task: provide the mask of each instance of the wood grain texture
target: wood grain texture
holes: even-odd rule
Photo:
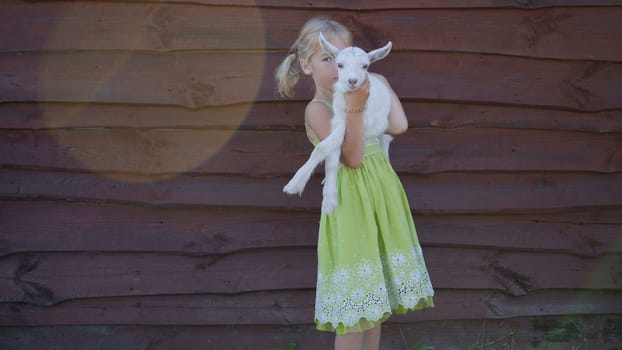
[[[331,9],[338,9],[342,8],[354,10],[379,10],[395,8],[437,8],[441,9],[448,8],[509,8],[532,9],[551,7],[587,7],[614,6],[620,4],[615,0],[541,0],[536,2],[519,0],[520,1],[490,0],[455,0],[450,2],[439,0],[420,0],[415,2],[408,0],[389,0],[381,2],[362,2],[354,0],[342,0],[337,2],[329,0],[318,0],[320,1],[294,3],[288,4],[286,7],[311,9],[317,7]],[[222,5],[247,7],[245,6],[258,7],[282,7],[283,3],[278,0],[166,0],[145,0],[139,2],[160,3],[173,3],[196,4],[219,6]],[[128,3],[137,2],[137,0],[129,0]]]
[[[93,102],[177,105],[194,108],[260,101],[273,101],[277,99],[273,71],[284,57],[283,53],[227,52],[179,52],[164,54],[137,52],[88,52],[44,54],[36,53],[0,55],[0,102]],[[569,109],[588,112],[622,108],[618,93],[622,87],[622,63],[607,62],[542,60],[495,55],[427,52],[394,52],[386,59],[378,62],[371,69],[386,76],[399,96],[405,100],[413,99],[445,102],[510,104]],[[310,85],[302,83],[298,88],[299,96],[310,97]]]
[[[311,179],[303,196],[288,196],[282,193],[282,188],[289,178],[282,177],[253,178],[241,176],[177,176],[166,179],[157,179],[127,174],[98,174],[11,170],[7,169],[0,173],[0,198],[14,200],[35,200],[86,201],[102,203],[132,203],[146,205],[168,206],[181,205],[229,207],[235,206],[264,208],[317,210],[321,204],[320,178],[315,176]],[[538,173],[496,173],[486,174],[451,173],[432,176],[401,176],[402,182],[412,209],[424,213],[509,213],[558,211],[566,209],[619,207],[622,196],[621,175]]]
[[[0,227],[3,233],[0,243],[0,255],[34,252],[127,252],[160,253],[194,255],[225,254],[255,249],[278,248],[315,248],[319,219],[319,212],[277,211],[254,209],[184,208],[156,208],[106,204],[46,202],[0,202]],[[572,211],[554,214],[498,215],[414,215],[419,238],[423,246],[525,251],[566,253],[581,256],[598,256],[607,253],[622,253],[622,242],[619,238],[622,233],[622,211],[618,209],[608,210],[597,209],[589,211]]]
[[[20,34],[10,35],[0,45],[0,51],[119,50],[155,51],[230,49],[235,50],[287,50],[295,39],[302,24],[310,17],[328,15],[345,24],[354,34],[357,45],[370,49],[388,40],[393,41],[395,50],[454,51],[565,59],[588,59],[606,61],[622,61],[622,54],[615,46],[622,38],[619,33],[610,31],[622,14],[622,7],[576,7],[550,8],[528,11],[510,8],[484,11],[480,9],[388,9],[381,11],[360,11],[315,9],[309,6],[297,9],[291,3],[286,7],[252,7],[187,5],[183,6],[164,3],[88,2],[77,3],[67,2],[61,4],[52,2],[31,3],[13,0],[4,5],[4,15],[0,24],[0,32]],[[357,6],[384,7],[377,3],[367,4],[358,2]]]
[[[43,131],[21,130],[0,131],[0,164],[7,167],[63,169],[101,173],[123,172],[157,176],[163,174],[223,174],[260,176],[293,174],[308,158],[312,148],[304,134],[285,131],[181,130],[165,129],[140,130],[114,129],[60,129]],[[595,134],[582,132],[469,128],[451,129],[419,128],[399,137],[392,143],[390,157],[393,167],[401,174],[429,174],[462,171],[492,172],[497,171],[549,171],[613,173],[622,171],[622,133]]]
[[[0,258],[0,302],[29,303],[39,305],[51,305],[73,299],[149,295],[182,295],[206,293],[232,294],[281,289],[307,289],[316,287],[316,249],[291,248],[286,250],[276,249],[254,250],[225,255],[185,256],[177,254],[137,253],[37,253],[17,254]],[[430,277],[435,288],[446,289],[493,289],[515,296],[525,295],[534,291],[546,289],[582,289],[615,290],[621,288],[622,254],[609,254],[594,258],[555,253],[542,253],[511,251],[496,251],[488,249],[464,249],[427,247],[424,253]]]
[[[57,346],[67,350],[81,350],[94,344],[107,349],[142,350],[148,347],[154,350],[176,349],[203,350],[208,346],[213,349],[280,349],[289,343],[295,343],[298,350],[326,349],[333,346],[333,334],[326,332],[317,332],[311,324],[293,326],[244,325],[228,326],[110,326],[71,326],[3,327],[0,331],[0,342],[14,350],[47,350],[51,347]],[[622,342],[622,319],[614,315],[572,315],[574,316],[524,317],[501,320],[465,320],[421,321],[409,324],[391,322],[382,326],[381,348],[387,350],[404,350],[405,344],[412,345],[422,341],[428,346],[440,349],[452,349],[458,346],[511,346],[522,349],[545,347],[568,348],[580,346],[586,341],[595,348],[604,348]]]
[[[370,50],[392,39],[395,50],[371,69],[387,77],[404,104],[411,130],[393,143],[392,161],[405,187],[436,294],[436,308],[394,317],[383,328],[383,349],[405,349],[422,340],[435,348],[585,348],[610,348],[622,342],[622,99],[621,2],[610,0],[476,1],[315,1],[284,4],[275,0],[35,1],[6,0],[0,18],[0,345],[14,349],[84,348],[137,349],[201,348],[230,349],[277,349],[294,340],[300,348],[330,348],[333,336],[312,330],[321,169],[301,197],[285,196],[280,190],[312,150],[303,132],[304,107],[312,92],[309,79],[303,79],[293,99],[281,99],[276,90],[273,74],[307,17],[329,14],[352,29],[356,43]]]
[[[276,103],[257,103],[195,109],[188,109],[181,107],[126,104],[100,104],[96,103],[82,104],[48,103],[8,103],[0,105],[0,129],[46,129],[69,128],[146,128],[204,129],[277,130],[300,131],[304,129],[303,119],[306,102],[283,100]],[[427,127],[445,129],[466,128],[539,129],[543,130],[578,131],[598,133],[622,132],[622,110],[615,110],[596,112],[580,112],[564,110],[531,108],[524,106],[510,106],[413,101],[402,101],[411,129]]]
[[[128,325],[134,324],[153,325],[294,325],[311,323],[313,319],[315,292],[310,290],[243,293],[234,296],[210,295],[159,296],[72,300],[54,307],[38,306],[26,304],[0,304],[0,326],[15,324],[34,326],[41,325],[105,325],[109,324]],[[574,291],[538,291],[519,297],[512,297],[500,292],[485,290],[451,290],[437,289],[434,299],[435,307],[392,317],[389,322],[406,323],[437,320],[461,320],[504,319],[527,316],[596,315],[616,314],[622,311],[619,301],[622,296],[619,291],[586,291],[578,294]]]

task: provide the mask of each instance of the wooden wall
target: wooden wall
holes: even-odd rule
[[[312,330],[316,260],[315,246],[320,200],[319,173],[301,198],[284,196],[280,190],[311,150],[303,132],[303,107],[311,92],[308,80],[300,85],[297,99],[282,100],[276,92],[273,73],[307,17],[328,14],[352,28],[358,45],[370,50],[392,39],[395,51],[372,68],[386,76],[403,101],[412,128],[393,143],[392,160],[406,188],[436,293],[436,308],[391,319],[384,327],[383,349],[407,349],[420,341],[436,349],[568,349],[571,345],[610,350],[622,344],[622,2],[611,0],[311,1],[307,2],[178,0],[152,1],[4,1],[0,11],[0,349],[281,349],[294,342],[298,349],[330,348],[333,336]]]

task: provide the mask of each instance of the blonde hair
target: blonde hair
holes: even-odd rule
[[[338,35],[348,44],[352,44],[352,34],[347,28],[338,22],[324,17],[315,17],[307,21],[303,26],[298,37],[291,47],[288,55],[276,70],[275,75],[278,86],[279,93],[283,96],[292,97],[294,94],[294,88],[298,81],[302,70],[300,64],[300,60],[308,60],[319,47],[319,33],[321,32],[328,38],[334,35]]]

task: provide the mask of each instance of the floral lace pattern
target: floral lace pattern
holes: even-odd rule
[[[318,271],[316,301],[316,322],[323,324],[329,323],[335,328],[340,324],[346,327],[351,327],[357,324],[361,318],[374,322],[382,319],[389,313],[395,310],[410,309],[432,306],[427,303],[419,305],[422,299],[426,301],[433,296],[434,292],[426,269],[420,247],[416,246],[408,251],[395,251],[388,257],[382,256],[381,261],[373,262],[363,259],[353,266],[347,267],[340,267],[332,271]]]

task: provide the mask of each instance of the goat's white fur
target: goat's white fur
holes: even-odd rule
[[[308,160],[295,174],[283,190],[287,194],[301,194],[315,168],[321,161],[325,160],[325,175],[323,191],[322,213],[330,213],[337,207],[337,173],[346,126],[346,101],[343,93],[358,89],[368,78],[370,83],[370,91],[363,117],[364,136],[366,140],[374,137],[378,138],[383,150],[388,158],[388,150],[392,137],[385,133],[388,127],[388,118],[391,102],[391,93],[387,85],[376,76],[367,72],[369,64],[384,58],[389,54],[392,46],[391,42],[379,49],[374,50],[367,53],[359,47],[350,47],[340,50],[325,39],[321,32],[319,38],[322,49],[334,57],[338,68],[338,79],[333,88],[334,90],[332,105],[334,114],[331,123],[331,133],[323,140],[316,145]]]

